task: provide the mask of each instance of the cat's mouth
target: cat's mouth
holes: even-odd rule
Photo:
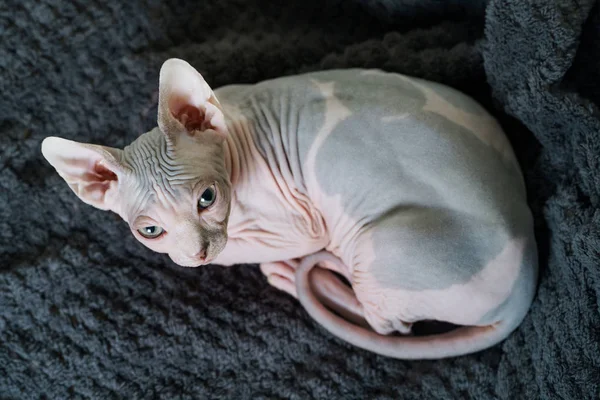
[[[209,264],[215,261],[220,254],[224,249],[227,242],[227,235],[222,236],[211,237],[210,240],[205,237],[202,249],[194,255],[186,254],[185,249],[181,248],[177,249],[173,254],[169,254],[170,258],[178,265],[184,267],[197,267]]]
[[[209,264],[214,261],[221,251],[213,246],[209,246],[206,251],[196,256],[188,257],[190,256],[176,257],[171,257],[174,262],[180,266],[185,267],[197,267]]]
[[[209,264],[217,257],[207,257],[202,259],[195,258],[183,260],[173,260],[175,263],[182,267],[194,268]]]
[[[194,266],[198,266],[210,264],[214,259],[216,257],[211,256],[207,256],[207,257],[193,260],[193,263],[197,265]]]

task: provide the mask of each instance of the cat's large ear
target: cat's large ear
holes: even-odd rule
[[[183,134],[194,135],[210,129],[222,135],[226,135],[226,127],[223,114],[219,103],[212,90],[198,71],[185,61],[173,58],[164,62],[160,70],[159,87],[158,123],[162,131],[170,140],[175,141],[178,135]]]
[[[44,157],[52,165],[73,191],[82,201],[99,209],[116,211],[118,190],[118,181],[124,177],[126,169],[121,162],[122,150],[103,146],[80,143],[56,137],[48,137],[42,141],[41,151]]]

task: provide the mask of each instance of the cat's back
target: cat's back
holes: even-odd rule
[[[232,85],[221,88],[216,93],[221,102],[245,117],[255,135],[257,146],[266,159],[278,160],[272,168],[286,168],[295,186],[312,197],[341,195],[348,203],[340,205],[347,211],[364,212],[364,205],[357,203],[356,191],[377,194],[378,201],[370,205],[369,211],[375,217],[401,204],[419,204],[437,207],[466,207],[487,215],[490,207],[497,207],[508,197],[524,198],[524,188],[519,168],[510,144],[495,119],[479,104],[468,96],[445,85],[379,70],[347,69],[315,72],[278,78],[251,85]]]

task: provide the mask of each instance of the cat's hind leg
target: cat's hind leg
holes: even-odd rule
[[[299,300],[310,315],[332,334],[359,347],[385,356],[406,359],[436,359],[473,353],[495,345],[506,338],[520,323],[526,314],[535,293],[536,262],[535,243],[530,233],[509,230],[510,225],[478,218],[451,209],[405,209],[388,215],[363,230],[353,244],[353,248],[343,260],[327,252],[320,252],[304,258],[296,270],[296,286]],[[363,329],[332,313],[318,300],[311,289],[310,276],[314,267],[325,261],[352,266],[352,285],[365,317],[372,329]],[[408,336],[389,335],[395,332],[410,332],[411,325],[420,321],[438,321],[460,326],[448,332]]]

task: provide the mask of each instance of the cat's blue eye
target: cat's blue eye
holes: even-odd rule
[[[158,226],[149,226],[138,229],[138,232],[144,237],[148,239],[152,239],[157,238],[163,234],[164,232],[163,228],[162,228]]]
[[[213,204],[216,199],[216,190],[214,184],[206,189],[205,190],[200,197],[198,201],[198,208],[199,210],[203,210],[207,208],[211,205]]]

